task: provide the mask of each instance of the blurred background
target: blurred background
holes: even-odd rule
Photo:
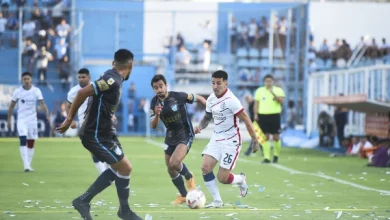
[[[371,1],[270,1],[266,3],[259,1],[189,1],[71,0],[1,0],[0,29],[0,137],[17,136],[16,122],[9,131],[6,126],[7,112],[13,91],[20,85],[21,72],[30,71],[33,75],[33,83],[41,89],[51,114],[51,121],[46,121],[44,115],[39,114],[39,136],[44,137],[59,137],[52,129],[64,120],[66,95],[70,88],[77,84],[77,69],[89,68],[93,81],[110,68],[114,52],[120,48],[130,49],[135,55],[135,67],[129,80],[123,84],[122,100],[116,114],[119,123],[117,129],[120,135],[155,136],[165,135],[163,126],[153,131],[149,126],[149,104],[154,94],[149,82],[155,73],[164,74],[168,80],[170,90],[191,92],[207,97],[211,92],[211,73],[221,68],[229,73],[229,86],[247,110],[255,90],[263,84],[263,77],[267,74],[272,74],[277,85],[283,88],[286,94],[282,120],[283,126],[282,140],[284,146],[319,147],[346,149],[353,143],[352,136],[362,141],[367,137],[386,138],[389,130],[390,72],[390,46],[387,42],[390,38],[390,32],[386,25],[386,20],[390,20],[390,3]],[[195,125],[203,117],[204,109],[197,105],[189,105],[188,110]],[[65,136],[77,136],[77,129],[66,132]],[[200,137],[211,137],[212,127]]]

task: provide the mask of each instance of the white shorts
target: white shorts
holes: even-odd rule
[[[239,135],[236,136],[230,139],[218,139],[213,137],[202,152],[202,155],[207,154],[205,155],[209,155],[213,157],[218,161],[220,161],[220,167],[231,170],[233,170],[235,166],[241,150],[241,141]]]
[[[38,139],[38,130],[37,121],[33,120],[34,121],[18,120],[17,123],[18,136],[27,136],[27,139],[30,140],[34,140]]]

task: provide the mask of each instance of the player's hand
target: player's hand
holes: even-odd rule
[[[73,121],[70,126],[70,128],[74,129],[77,128],[77,123],[74,121]]]
[[[254,153],[258,151],[259,149],[260,151],[260,147],[258,142],[256,138],[255,140],[252,141],[252,152]]]
[[[162,110],[162,107],[159,102],[155,107],[154,111],[157,116],[159,116],[160,115]]]
[[[201,133],[202,128],[198,125],[198,127],[197,125],[194,129],[195,134],[197,134]]]
[[[60,127],[57,127],[56,130],[58,133],[62,134],[66,132],[70,126],[72,122],[72,120],[69,120],[67,117],[62,124],[61,123]]]
[[[7,120],[7,127],[10,132],[11,129],[11,121],[9,120]]]

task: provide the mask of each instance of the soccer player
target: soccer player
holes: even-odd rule
[[[272,134],[273,139],[274,143],[274,153],[273,162],[276,163],[278,162],[278,158],[280,154],[281,148],[281,142],[279,136],[280,130],[282,105],[284,101],[285,93],[280,87],[274,86],[274,83],[272,75],[266,75],[264,78],[264,86],[257,89],[255,93],[254,116],[264,134],[267,140],[262,144],[264,157],[263,163],[269,163],[271,162],[270,135]]]
[[[165,77],[163,75],[157,74],[151,79],[151,85],[156,95],[151,102],[150,116],[151,118],[151,126],[153,129],[157,128],[159,120],[161,119],[167,129],[166,134],[165,143],[167,146],[165,150],[165,160],[168,171],[173,183],[181,194],[171,203],[177,205],[186,202],[187,191],[196,188],[194,176],[182,162],[189,151],[195,135],[193,129],[187,110],[186,103],[192,103],[199,102],[203,105],[206,105],[206,100],[201,96],[179,92],[167,91],[167,85]],[[186,190],[182,176],[182,174],[186,180],[187,190]]]
[[[212,74],[212,87],[214,92],[208,97],[206,104],[206,113],[199,125],[195,127],[195,134],[200,133],[202,129],[206,128],[210,121],[214,118],[214,133],[209,143],[202,152],[203,158],[202,171],[205,184],[212,195],[214,200],[211,204],[207,205],[206,208],[218,208],[223,206],[223,204],[219,191],[213,170],[219,160],[220,162],[217,177],[220,183],[227,184],[238,184],[241,196],[245,197],[249,188],[246,183],[246,177],[244,173],[236,175],[231,172],[234,168],[242,146],[241,134],[239,128],[239,119],[243,121],[252,139],[252,148],[253,152],[258,151],[259,145],[250,119],[244,110],[240,102],[237,98],[228,88],[228,75],[225,71],[219,70]]]
[[[42,93],[40,89],[32,85],[32,74],[29,72],[24,72],[22,75],[22,81],[23,85],[14,91],[12,100],[9,107],[8,114],[8,118],[7,123],[8,129],[11,129],[11,118],[16,104],[18,104],[17,119],[17,127],[20,143],[20,152],[22,159],[24,167],[24,172],[29,172],[34,171],[31,166],[32,161],[34,153],[34,145],[35,141],[38,137],[36,102],[38,100],[46,116],[48,121],[50,121],[48,109],[43,99]]]
[[[70,90],[67,95],[67,100],[68,102],[66,107],[68,114],[70,109],[71,105],[74,100],[77,93],[80,89],[90,84],[90,74],[88,69],[84,68],[83,68],[78,71],[78,84],[70,89]],[[82,104],[78,110],[77,114],[78,120],[78,124],[80,127],[83,123],[84,119],[84,114],[87,108],[89,98],[87,98]],[[92,154],[92,158],[95,165],[100,174],[104,172],[108,167],[108,165],[107,164],[100,161]],[[75,128],[77,127],[76,122],[71,123],[71,128]]]
[[[115,52],[113,64],[113,68],[106,71],[99,79],[79,90],[73,102],[68,115],[60,127],[55,129],[60,133],[64,133],[72,123],[77,111],[85,100],[89,97],[89,101],[85,115],[84,122],[80,130],[79,135],[83,145],[88,150],[101,161],[110,164],[110,169],[105,170],[87,190],[87,191],[77,198],[73,200],[72,204],[81,215],[83,219],[90,220],[92,219],[90,212],[90,203],[93,198],[109,186],[115,181],[117,192],[119,198],[120,206],[117,214],[119,218],[127,220],[138,220],[142,219],[132,211],[128,203],[130,183],[130,174],[132,170],[132,166],[129,160],[124,154],[120,143],[116,135],[116,131],[113,125],[112,115],[114,114],[120,102],[122,83],[124,80],[128,80],[132,70],[134,56],[128,49],[121,49]]]

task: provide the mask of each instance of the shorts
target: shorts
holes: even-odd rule
[[[188,138],[184,138],[177,143],[179,144],[174,145],[166,145],[165,149],[164,151],[166,155],[171,156],[172,156],[172,155],[176,149],[176,147],[180,144],[182,144],[186,145],[188,149],[187,148],[187,153],[188,153],[190,149],[193,142],[193,137],[186,137]]]
[[[280,128],[281,120],[281,115],[279,114],[269,114],[267,115],[263,114],[259,114],[258,117],[258,123],[261,129],[264,134],[279,134],[281,131],[281,126]]]
[[[90,135],[82,135],[84,136],[80,136],[81,141],[84,147],[94,155],[99,161],[104,162],[111,165],[112,164],[118,163],[120,161],[124,158],[124,154],[120,143],[118,139],[115,135],[111,136],[103,137],[97,137]]]
[[[18,135],[21,136],[27,136],[27,140],[34,140],[38,139],[38,130],[37,121],[33,120],[34,121],[18,120],[17,121],[17,127]]]
[[[233,170],[236,164],[236,162],[240,153],[242,144],[239,132],[237,135],[232,138],[224,139],[217,139],[213,137],[202,152],[202,156],[206,154],[207,155],[209,155],[213,157],[218,161],[220,161],[220,167],[225,168],[223,169]]]

